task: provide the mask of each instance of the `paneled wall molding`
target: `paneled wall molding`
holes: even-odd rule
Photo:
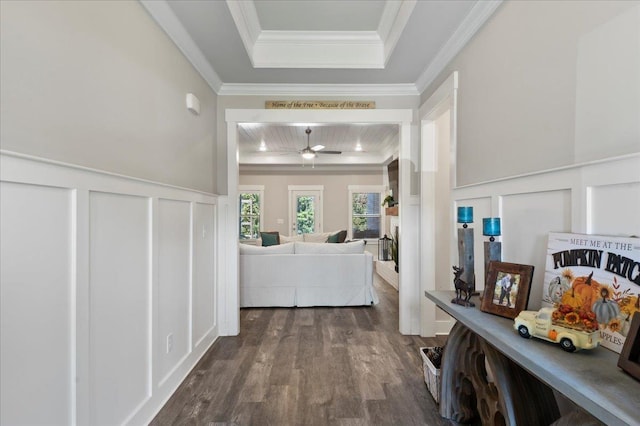
[[[46,173],[48,180],[55,182],[54,186],[72,187],[74,182],[78,188],[90,188],[94,191],[101,190],[109,191],[117,188],[119,184],[126,184],[128,193],[136,195],[145,195],[150,187],[164,188],[162,194],[166,197],[178,197],[182,194],[189,193],[191,197],[197,194],[202,196],[201,200],[217,198],[216,194],[201,191],[149,180],[133,177],[111,172],[58,161],[50,159],[4,150],[0,150],[0,175],[3,181],[9,178],[28,183],[39,180],[39,173]],[[84,181],[79,185],[77,179],[81,176],[89,182]]]
[[[542,291],[547,239],[548,232],[568,232],[613,235],[640,235],[640,153],[628,155],[568,166],[453,188],[451,212],[458,206],[473,206],[475,237],[474,245],[476,282],[477,288],[484,288],[483,242],[488,238],[482,236],[482,218],[499,216],[502,220],[502,236],[498,237],[502,244],[502,261],[534,265],[535,269],[529,303],[529,309],[539,308]],[[457,264],[457,253],[451,253],[451,264]],[[451,234],[454,239],[457,226],[454,220]]]
[[[224,251],[220,249],[219,233],[229,225],[217,221],[227,213],[220,214],[220,200],[216,195],[10,152],[2,151],[0,155],[0,193],[2,321],[0,337],[3,350],[0,424],[148,424],[221,332],[218,312],[225,303],[219,291],[220,265],[225,263]],[[38,385],[43,379],[48,383],[45,387]]]
[[[608,168],[610,164],[619,164],[623,166],[637,164],[636,162],[640,160],[640,152],[621,156],[613,157],[587,162],[568,165],[560,167],[536,171],[518,175],[505,177],[487,181],[458,186],[453,188],[454,191],[461,191],[472,188],[479,187],[485,187],[491,184],[496,184],[502,182],[514,182],[520,179],[528,179],[537,176],[543,176],[543,179],[558,173],[574,171],[584,172],[590,177],[602,167]],[[637,169],[620,170],[620,174],[617,173],[607,179],[615,179],[619,181],[630,181],[637,180],[639,174]]]

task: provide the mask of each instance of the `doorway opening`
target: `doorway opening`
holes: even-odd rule
[[[235,226],[238,221],[238,212],[233,208],[237,203],[239,179],[238,144],[238,124],[247,123],[321,123],[325,124],[338,123],[359,123],[394,124],[399,126],[399,149],[401,161],[400,170],[400,194],[405,190],[406,200],[410,198],[409,192],[410,178],[403,179],[403,168],[408,176],[411,170],[411,124],[413,113],[412,109],[389,110],[380,109],[376,110],[268,110],[226,109],[225,114],[227,125],[227,180],[226,184],[228,203],[228,207],[223,219],[223,226]],[[220,293],[221,315],[221,335],[238,335],[240,326],[239,318],[238,242],[235,234],[225,234],[221,245],[225,258],[220,260],[226,265],[220,282],[223,289]],[[399,331],[404,334],[419,334],[419,310],[416,304],[416,297],[419,292],[419,280],[415,273],[400,274],[401,287],[399,293]],[[417,242],[418,236],[412,231],[400,242],[400,251],[406,243],[405,254],[407,264],[418,265],[418,254],[412,248]],[[418,222],[417,206],[409,205],[400,214],[400,230],[404,225],[409,229],[418,229]],[[403,157],[406,163],[403,167]]]

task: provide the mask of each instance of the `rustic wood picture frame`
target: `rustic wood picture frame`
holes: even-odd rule
[[[522,311],[526,309],[528,302],[533,274],[534,266],[504,262],[490,261],[481,306],[481,311],[513,319]],[[505,286],[508,281],[508,286]]]
[[[640,381],[640,315],[633,315],[631,325],[622,350],[619,357],[617,365],[623,370],[636,379]]]

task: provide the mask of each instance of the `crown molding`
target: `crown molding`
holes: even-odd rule
[[[407,0],[397,1],[387,0],[377,31],[268,31],[261,28],[254,0],[241,1],[227,0],[227,5],[240,35],[249,58],[254,68],[308,68],[355,69],[383,69],[393,50],[416,4],[416,0]]]
[[[150,15],[164,31],[211,88],[214,92],[218,93],[223,83],[211,65],[178,19],[165,0],[139,0],[142,5]]]
[[[253,47],[250,58],[254,68],[290,68],[371,69],[384,68],[383,42],[376,31],[262,31]]]
[[[400,2],[390,1],[386,2],[378,28],[379,37],[383,40],[383,44],[384,64],[386,65],[397,43],[400,38],[418,0],[405,0]]]
[[[415,84],[420,93],[424,92],[428,87],[462,49],[475,34],[493,14],[504,0],[484,0],[477,2],[448,41],[442,47],[434,59],[416,81]]]
[[[217,93],[222,96],[370,96],[418,96],[420,93],[414,84],[327,84],[238,84],[224,83]]]
[[[253,62],[254,47],[262,31],[256,9],[253,1],[247,1],[227,0],[226,3],[251,61]]]

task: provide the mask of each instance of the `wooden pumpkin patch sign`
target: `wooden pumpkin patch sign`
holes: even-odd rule
[[[553,317],[567,326],[588,331],[599,329],[603,346],[620,353],[630,328],[631,320],[636,313],[640,311],[640,238],[561,233],[549,233],[542,301],[543,306],[554,307]]]

